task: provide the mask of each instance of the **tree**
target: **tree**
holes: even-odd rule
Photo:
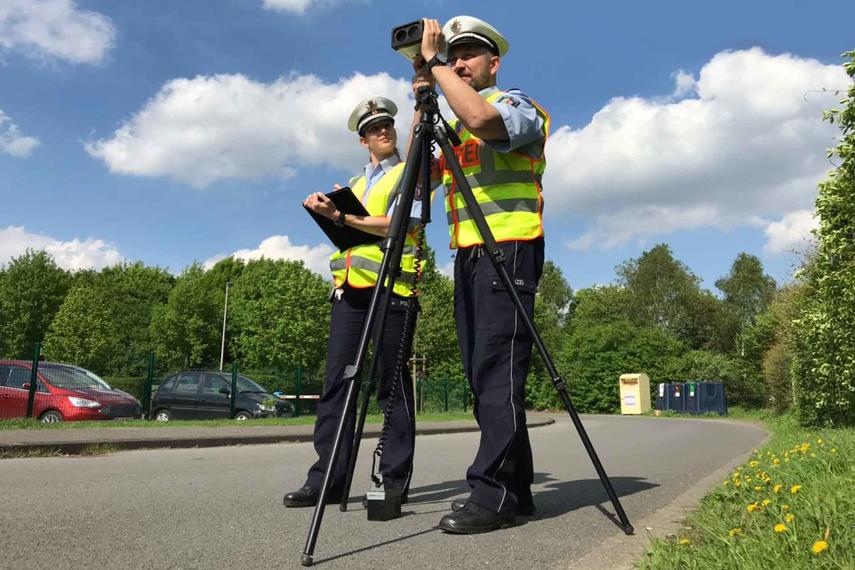
[[[820,184],[816,204],[819,226],[815,231],[816,251],[801,272],[805,290],[794,323],[793,363],[792,368],[796,383],[796,407],[799,420],[804,424],[855,425],[855,295],[855,183],[855,83],[842,101],[843,108],[827,112],[824,118],[840,126],[842,136],[838,145],[829,152],[829,157],[835,157],[840,165]],[[855,50],[844,54],[849,59],[843,66],[849,76],[855,78]]]
[[[744,253],[740,253],[732,264],[729,274],[717,280],[714,285],[723,293],[726,310],[733,314],[739,327],[736,339],[737,349],[742,356],[745,352],[744,341],[745,329],[753,323],[757,315],[767,308],[776,289],[776,284],[773,278],[764,274],[762,262],[755,256]]]
[[[668,246],[664,244],[659,244],[636,259],[628,260],[616,268],[620,284],[628,290],[630,318],[638,325],[658,327],[694,344],[698,344],[699,339],[693,338],[693,321],[690,309],[690,305],[699,294],[699,279],[682,263],[674,258]]]
[[[57,266],[52,256],[46,252],[28,249],[24,254],[11,260],[0,283],[0,303],[4,317],[0,325],[0,334],[5,340],[5,351],[11,358],[28,358],[32,356],[32,349],[35,342],[43,340],[53,318],[59,309],[69,289],[71,279],[68,273]]]
[[[329,325],[328,284],[318,275],[305,267],[302,262],[263,259],[248,262],[234,281],[230,296],[230,330],[234,331],[230,345],[232,352],[244,367],[257,369],[270,368],[283,369],[298,366],[313,368],[319,366],[324,358]],[[222,319],[221,308],[214,312]]]
[[[150,328],[158,359],[168,367],[213,366],[218,360],[219,355],[218,351],[222,320],[222,307],[217,301],[217,291],[212,291],[204,277],[205,271],[197,262],[185,269],[170,292],[166,304],[154,307]]]
[[[155,343],[151,335],[151,323],[155,307],[163,305],[168,301],[169,293],[175,282],[175,278],[163,269],[155,267],[148,267],[140,262],[130,264],[120,264],[105,268],[92,279],[94,287],[100,290],[106,306],[109,310],[114,325],[115,335],[114,340],[115,350],[111,355],[102,373],[116,376],[143,375],[146,364],[146,354],[155,349]]]
[[[93,285],[81,284],[73,288],[68,294],[52,322],[44,344],[44,354],[52,360],[75,364],[102,374],[109,373],[109,361],[119,350],[117,339],[118,328],[110,307],[111,303],[103,289]]]

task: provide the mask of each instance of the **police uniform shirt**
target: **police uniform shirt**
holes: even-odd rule
[[[363,168],[363,172],[366,182],[366,189],[361,200],[364,206],[368,200],[372,188],[382,177],[400,163],[401,161],[397,154],[393,154],[383,160],[376,166],[371,162],[367,163]],[[421,214],[421,201],[414,200],[411,210],[410,218],[420,218]],[[385,215],[391,217],[395,208],[396,201],[393,201]],[[355,178],[351,183],[355,183]]]
[[[542,154],[545,135],[543,131],[544,125],[544,120],[537,112],[529,97],[518,89],[510,89],[502,94],[492,105],[501,115],[508,134],[508,140],[485,140],[495,151],[502,152],[518,151],[538,159]],[[498,87],[489,87],[478,92],[481,96],[485,98],[499,91]]]

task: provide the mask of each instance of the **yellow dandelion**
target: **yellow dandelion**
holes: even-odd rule
[[[684,545],[690,545],[691,543],[691,541],[690,540],[686,538],[682,538],[681,540],[680,538],[679,544]]]
[[[752,482],[752,481],[751,477],[745,477],[744,480],[748,483]]]
[[[836,454],[837,452],[836,448],[832,448],[831,450],[831,454],[832,453]]]
[[[753,460],[749,462],[749,467],[754,468],[758,466],[759,464],[759,462],[755,460]]]
[[[741,483],[740,481],[736,481],[735,480],[734,485],[738,487],[739,485],[740,487]]]
[[[755,502],[756,503],[752,503],[747,506],[746,509],[749,513],[753,512],[759,508],[758,504]]]
[[[760,491],[762,490],[762,486],[755,486],[754,489],[756,491]]]
[[[828,543],[824,540],[817,540],[811,548],[812,553],[819,554],[828,548]]]
[[[774,532],[778,533],[782,533],[788,531],[788,527],[784,524],[783,523],[779,523],[774,526]]]
[[[734,537],[742,532],[742,529],[737,527],[738,528],[734,528],[729,531],[729,535],[730,537]]]
[[[781,508],[783,512],[789,511],[790,508],[788,504],[783,504]]]
[[[721,486],[725,487],[729,485],[728,484],[731,482],[729,480],[725,480],[724,482],[723,480],[723,485]]]
[[[802,487],[800,484],[796,484],[792,486],[790,490],[791,494],[795,494],[799,492]]]
[[[817,444],[823,445],[821,444],[823,444],[823,440],[824,439],[820,438],[816,440]]]
[[[770,499],[765,499],[762,502],[762,504],[763,506],[767,506],[772,503]]]
[[[791,513],[787,513],[784,518],[786,522],[791,523],[792,523],[795,518],[795,515]]]
[[[780,459],[776,457],[772,461],[774,465],[779,465],[780,463]]]
[[[773,487],[773,491],[776,493],[779,493],[783,487],[783,485],[781,484],[777,484]]]

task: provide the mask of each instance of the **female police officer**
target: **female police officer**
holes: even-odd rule
[[[343,377],[345,367],[354,361],[363,324],[383,255],[377,244],[354,247],[332,255],[330,263],[334,284],[324,392],[318,404],[313,443],[319,458],[309,469],[305,484],[298,490],[284,495],[283,504],[287,507],[309,507],[317,503],[340,415],[343,410],[347,387]],[[404,165],[396,148],[397,134],[393,124],[397,106],[387,98],[373,97],[360,103],[351,114],[348,127],[359,134],[360,144],[369,151],[370,162],[364,166],[362,175],[351,179],[350,187],[371,215],[365,217],[342,213],[322,192],[311,194],[304,200],[304,205],[334,221],[339,226],[348,226],[385,237],[390,223],[391,209]],[[394,373],[403,331],[404,310],[413,290],[416,268],[414,234],[409,234],[406,240],[400,275],[396,281],[392,309],[387,317],[382,345],[379,349],[379,373],[378,402],[384,410],[395,383],[396,399],[388,419],[390,427],[380,466],[385,486],[401,488],[405,502],[412,469],[415,435],[412,380],[405,364],[397,378]],[[329,500],[337,503],[341,498],[353,436],[353,423],[349,422],[343,440],[341,454],[331,481]]]

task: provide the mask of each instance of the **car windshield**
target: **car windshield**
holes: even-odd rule
[[[60,388],[74,389],[112,390],[111,386],[95,374],[87,370],[70,366],[43,364],[39,366],[39,370],[48,380],[53,385]]]
[[[238,375],[237,380],[237,388],[238,392],[250,392],[265,393],[268,391],[253,381],[246,377]],[[230,384],[232,379],[228,376],[227,380]]]

